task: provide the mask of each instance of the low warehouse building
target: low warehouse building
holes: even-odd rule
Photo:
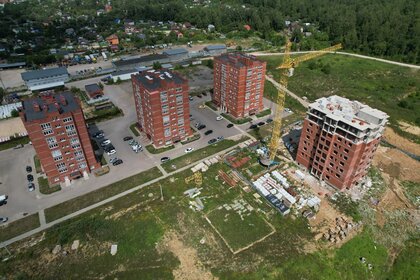
[[[69,80],[69,73],[65,67],[58,67],[56,68],[51,68],[25,72],[21,74],[22,78],[27,86],[29,90],[33,91],[36,90],[40,90],[49,89],[65,85],[63,84]]]
[[[156,62],[158,62],[162,64],[164,63],[168,63],[169,59],[167,55],[163,54],[152,54],[150,55],[142,56],[138,58],[123,59],[118,61],[113,62],[114,67],[118,69],[119,70],[131,70],[137,67],[151,66]]]
[[[184,60],[188,58],[189,56],[189,54],[187,50],[183,48],[178,48],[174,49],[169,49],[164,51],[163,54],[167,56],[168,57],[170,62],[172,62]]]
[[[227,50],[226,45],[210,45],[203,48],[203,51],[206,56],[207,55],[213,56],[220,55],[227,52]]]

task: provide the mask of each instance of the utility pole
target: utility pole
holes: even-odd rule
[[[159,186],[160,186],[161,196],[161,201],[164,201],[163,192],[161,183]]]

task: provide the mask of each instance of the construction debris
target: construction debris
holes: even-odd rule
[[[80,243],[79,240],[74,240],[71,246],[71,250],[77,250],[79,246]]]
[[[357,223],[353,224],[352,222],[349,222],[342,217],[337,217],[336,220],[336,226],[333,228],[329,228],[327,232],[323,234],[324,238],[329,241],[333,243],[338,243],[343,240],[346,239],[351,232],[358,229],[362,224],[362,222]],[[363,262],[363,259],[360,260]]]
[[[234,187],[237,185],[238,181],[237,181],[233,178],[232,178],[226,173],[222,170],[219,170],[218,172],[220,177],[226,182],[229,186]]]
[[[111,248],[110,252],[112,256],[116,255],[118,247],[118,245],[117,244],[113,244],[112,246],[111,244]]]
[[[62,246],[60,245],[56,245],[52,251],[53,254],[56,255],[61,252]]]

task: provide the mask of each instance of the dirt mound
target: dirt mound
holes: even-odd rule
[[[386,129],[383,137],[385,141],[401,149],[416,155],[420,155],[420,144],[417,144],[406,139],[402,137],[395,133],[392,129],[388,127]]]
[[[407,132],[415,135],[420,136],[420,127],[412,125],[411,125],[408,123],[400,121],[399,124],[402,130],[403,130]]]
[[[413,159],[408,156],[400,151],[396,149],[379,146],[377,151],[373,160],[373,165],[379,167],[383,172],[387,173],[390,177],[399,179],[403,181],[407,180],[415,182],[420,182],[420,172],[418,172],[420,169],[420,162]]]

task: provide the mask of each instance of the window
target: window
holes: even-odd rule
[[[63,159],[62,154],[60,150],[54,150],[51,152],[52,158],[53,156],[54,161],[58,161]]]
[[[160,95],[161,102],[167,102],[168,100],[167,92],[161,92]]]
[[[171,136],[171,132],[170,128],[165,128],[164,132],[164,136],[167,137]]]
[[[169,109],[168,105],[162,105],[162,114],[164,115],[169,113]]]
[[[79,151],[74,152],[75,157],[76,156],[79,156],[83,154],[83,152],[81,150]]]
[[[83,161],[84,159],[84,157],[82,156],[76,157],[76,160],[79,161]]]
[[[81,147],[80,144],[76,144],[72,145],[73,150],[74,149],[77,149]]]
[[[176,103],[178,104],[182,104],[183,102],[183,95],[181,94],[177,94],[176,97]]]
[[[176,88],[176,92],[182,92],[182,88],[180,87],[181,88]]]
[[[49,130],[44,130],[43,133],[44,135],[48,135],[53,134],[53,130],[51,129],[47,129]]]
[[[70,125],[66,125],[65,128],[67,132],[74,131],[75,130],[75,126],[72,124]]]
[[[51,129],[51,124],[49,123],[43,123],[45,124],[41,124],[41,129],[44,130]]]
[[[78,144],[79,143],[79,139],[77,138],[71,138],[70,140],[70,144]]]
[[[163,116],[163,125],[166,126],[170,125],[170,117],[168,116]]]
[[[73,120],[72,117],[66,117],[68,118],[64,118],[63,121],[64,123],[71,122]]]
[[[348,153],[349,151],[346,147],[344,150],[345,153]]]
[[[87,167],[86,163],[84,162],[80,163],[78,165],[80,169],[83,169]]]
[[[73,136],[77,134],[77,133],[74,129],[74,131],[67,132],[68,137],[69,136]]]
[[[180,126],[184,125],[184,120],[185,119],[181,118],[179,119],[178,120],[178,125]]]
[[[53,144],[57,142],[55,137],[49,137],[47,138],[46,139],[47,143],[49,144]]]

